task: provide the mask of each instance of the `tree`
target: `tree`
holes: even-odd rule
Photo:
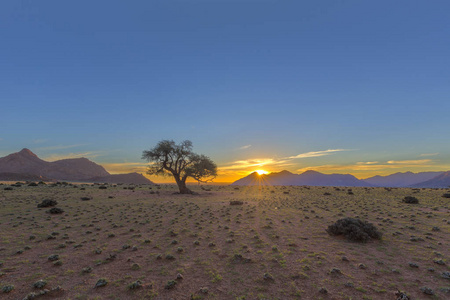
[[[179,189],[180,194],[192,194],[192,192],[186,185],[186,181],[189,176],[199,182],[205,182],[212,181],[217,175],[217,165],[208,157],[204,155],[200,155],[192,152],[192,141],[186,140],[177,145],[173,140],[162,140],[153,148],[147,151],[143,151],[142,159],[145,159],[151,163],[148,169],[147,174],[151,175],[170,176],[174,177]]]

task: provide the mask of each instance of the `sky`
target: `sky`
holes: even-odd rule
[[[361,178],[407,171],[450,171],[450,32],[450,1],[345,1],[218,0],[142,1],[37,1],[1,0],[0,8],[0,157],[27,147],[43,159],[52,160],[73,157],[86,157],[102,165],[112,173],[145,172],[146,162],[141,159],[142,152],[153,147],[161,140],[192,140],[195,152],[209,156],[219,167],[218,182],[231,182],[256,170],[301,172],[312,169],[325,173],[349,173]],[[162,182],[170,179],[150,177],[153,181]]]

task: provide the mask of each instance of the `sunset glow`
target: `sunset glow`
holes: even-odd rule
[[[259,176],[260,175],[266,174],[270,173],[264,170],[257,170],[253,172],[257,172]]]

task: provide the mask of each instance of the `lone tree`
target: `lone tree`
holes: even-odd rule
[[[205,182],[212,181],[217,175],[217,165],[208,157],[204,155],[200,155],[192,152],[192,141],[186,140],[177,145],[173,140],[162,140],[153,148],[147,151],[143,151],[142,159],[145,159],[151,163],[146,174],[152,175],[173,176],[179,188],[180,194],[190,194],[194,193],[186,186],[186,178],[190,177],[200,182]]]

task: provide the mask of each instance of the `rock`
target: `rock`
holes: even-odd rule
[[[407,294],[403,292],[398,290],[395,294],[396,298],[397,296],[396,300],[410,300],[410,298],[411,297],[407,296]]]
[[[330,274],[342,274],[341,270],[337,268],[333,268],[330,270]]]
[[[48,257],[49,262],[50,261],[57,261],[59,259],[59,255],[55,254],[51,255]]]
[[[426,287],[423,287],[419,289],[425,294],[430,295],[434,295],[434,291],[430,288]]]
[[[99,279],[95,285],[95,288],[106,286],[108,283],[108,281],[106,279],[102,278],[103,279]]]

